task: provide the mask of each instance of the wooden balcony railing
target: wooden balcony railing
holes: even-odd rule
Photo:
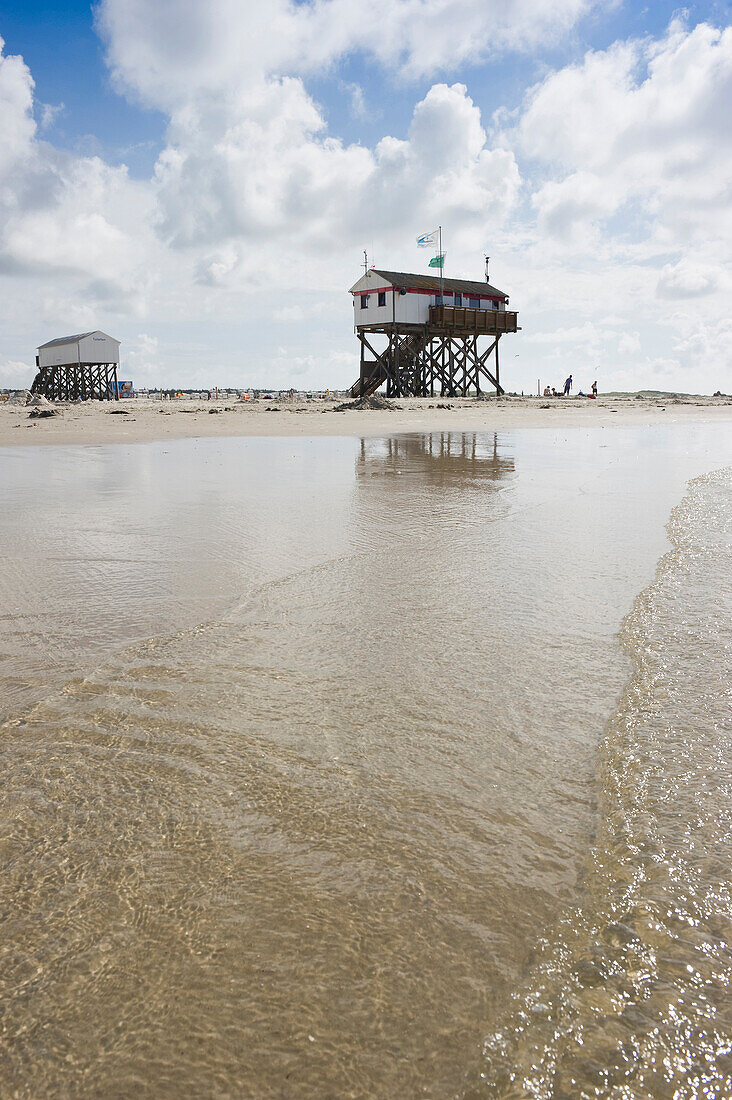
[[[476,308],[435,305],[429,307],[429,328],[446,332],[451,331],[463,333],[498,334],[517,331],[518,327],[517,323],[518,313],[513,311],[491,310]]]

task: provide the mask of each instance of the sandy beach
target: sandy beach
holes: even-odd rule
[[[327,436],[350,435],[369,437],[399,432],[474,431],[516,428],[637,425],[656,423],[711,423],[732,418],[732,397],[679,396],[666,398],[623,396],[607,397],[594,401],[583,398],[551,399],[532,397],[487,398],[482,400],[453,398],[400,399],[392,402],[393,408],[337,411],[340,400],[206,401],[140,399],[117,403],[89,403],[48,405],[57,415],[41,419],[30,419],[31,408],[22,405],[0,404],[0,446],[52,444],[80,444],[127,443],[180,438],[243,436]]]

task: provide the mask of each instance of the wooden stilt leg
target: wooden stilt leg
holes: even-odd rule
[[[497,394],[502,392],[500,384],[499,363],[499,352],[498,347],[500,336],[497,334],[495,344],[495,377]]]

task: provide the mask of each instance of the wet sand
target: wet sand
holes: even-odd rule
[[[546,427],[553,428],[628,425],[715,422],[732,418],[732,397],[683,396],[664,399],[623,397],[552,399],[532,397],[511,397],[483,400],[452,398],[398,399],[391,410],[361,410],[335,411],[341,400],[205,401],[140,399],[116,404],[94,403],[55,405],[57,415],[47,419],[29,419],[30,409],[24,406],[0,405],[0,446],[51,444],[89,444],[146,442],[165,439],[240,436],[380,436],[396,432],[472,431]]]
[[[320,415],[343,433],[329,437],[184,439],[115,446],[14,447],[0,452],[0,727],[5,772],[0,800],[0,1001],[0,1095],[28,1098],[241,1096],[267,1100],[390,1100],[394,1097],[530,1098],[618,1095],[665,1100],[692,1093],[695,1074],[709,1095],[729,1096],[723,1078],[729,1035],[721,1010],[732,973],[724,894],[729,858],[729,766],[723,737],[731,573],[723,518],[728,482],[707,473],[732,461],[727,422],[664,423],[660,413],[614,431],[587,427],[525,430],[349,437],[349,414]],[[663,527],[689,479],[705,474],[667,534]]]

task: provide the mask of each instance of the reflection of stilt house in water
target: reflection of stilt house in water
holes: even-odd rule
[[[388,437],[384,439],[362,439],[359,458],[357,462],[357,473],[371,477],[405,471],[418,471],[424,483],[432,485],[479,482],[484,485],[488,481],[501,481],[515,472],[514,456],[500,452],[497,434],[469,432],[442,432]],[[412,485],[409,479],[396,478],[398,485],[406,490]]]
[[[498,345],[502,334],[518,331],[517,313],[507,311],[508,296],[488,283],[382,270],[371,268],[353,285],[355,329],[360,343],[360,376],[351,389],[352,397],[367,396],[386,383],[387,396],[463,396],[480,393],[487,385],[502,395],[499,372]],[[381,352],[376,346],[385,336],[387,345]],[[488,347],[478,348],[481,338],[488,341]]]
[[[117,372],[119,361],[120,342],[98,330],[52,340],[39,347],[36,362],[38,371],[31,388],[31,392],[41,394],[51,400],[119,399]]]

